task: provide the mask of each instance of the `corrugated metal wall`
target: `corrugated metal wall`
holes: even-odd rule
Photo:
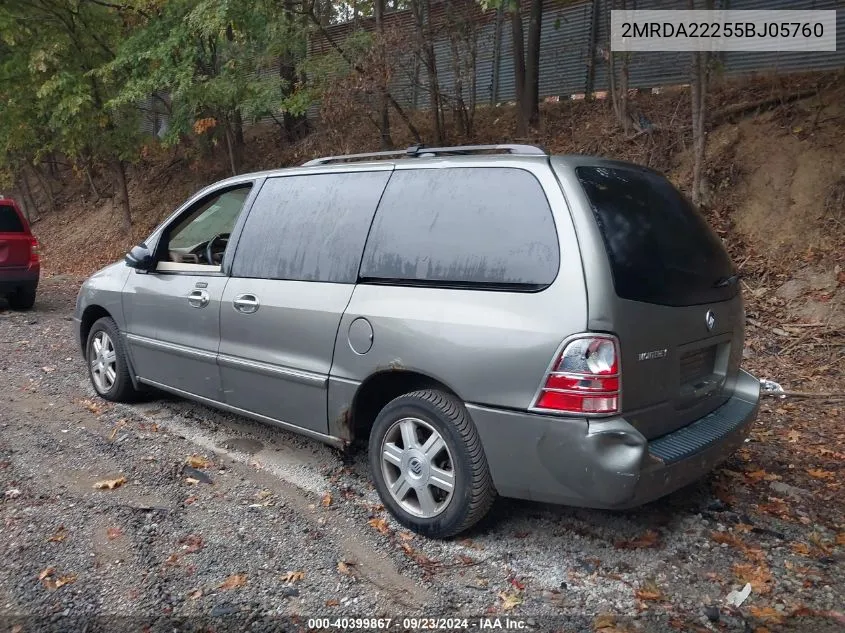
[[[585,92],[590,54],[590,34],[593,18],[593,11],[597,11],[594,59],[594,90],[603,90],[608,88],[607,63],[611,0],[545,0],[541,36],[540,97],[564,96]],[[759,72],[789,72],[845,68],[845,9],[837,13],[838,51],[817,53],[725,52],[720,54],[720,72],[727,76]],[[505,14],[499,34],[499,63],[494,66],[496,19],[491,17],[479,30],[476,69],[478,103],[513,101],[515,97],[511,25],[509,17]],[[648,53],[636,52],[629,56],[629,87],[645,89],[661,86],[689,83],[691,54],[682,52]],[[716,8],[741,9],[844,9],[845,0],[715,0]],[[440,87],[445,96],[454,94],[453,52],[448,37],[440,36],[435,41]],[[411,71],[398,72],[394,82],[397,100],[407,107],[426,107],[428,101],[425,89],[414,91]],[[687,3],[676,0],[628,0],[627,7],[638,9],[668,9],[687,8]],[[348,30],[347,24],[329,28],[329,33],[341,39]],[[527,39],[528,1],[523,0],[523,30]],[[420,67],[419,82],[425,83],[425,69]],[[498,85],[497,94],[493,94],[494,83]]]
[[[608,89],[607,57],[609,46],[610,10],[614,0],[545,0],[541,36],[539,93],[541,98],[557,96],[563,98],[585,91],[591,52],[590,41],[591,27],[596,23],[593,90]],[[437,35],[434,42],[440,90],[448,99],[455,94],[454,56],[446,25],[449,19],[448,7],[459,8],[462,1],[476,8],[473,14],[477,20],[476,85],[478,104],[515,101],[515,85],[512,48],[512,30],[510,16],[502,15],[498,32],[499,63],[495,63],[497,24],[495,11],[479,14],[475,0],[451,0],[451,5],[444,1],[432,0],[432,19]],[[803,9],[810,10],[837,9],[837,52],[724,52],[719,55],[721,62],[719,72],[727,76],[763,72],[785,72],[831,70],[845,68],[845,0],[715,0],[716,8],[743,10],[752,9]],[[642,53],[630,53],[629,66],[629,87],[642,89],[689,83],[692,54],[680,52]],[[403,54],[392,83],[391,93],[403,107],[411,109],[429,107],[426,68],[411,54]],[[636,9],[668,9],[687,8],[687,2],[678,0],[627,0],[626,7]],[[159,131],[166,114],[151,101],[145,105],[144,128],[152,134]],[[386,14],[385,21],[408,33],[409,40],[413,38],[414,22],[409,10]],[[332,40],[341,45],[354,28],[351,23],[330,26],[327,30]],[[310,55],[321,55],[333,49],[319,34],[309,45]],[[523,4],[523,31],[527,40],[529,0],[520,0]],[[357,28],[374,29],[373,19],[360,19]],[[316,104],[309,109],[309,117],[317,116],[319,109]],[[469,99],[469,85],[464,84],[464,101]],[[278,68],[265,69],[268,74],[278,73]]]

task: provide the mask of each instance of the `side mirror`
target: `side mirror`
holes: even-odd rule
[[[141,244],[134,247],[125,255],[125,262],[128,267],[143,271],[148,271],[153,269],[154,265],[154,258],[152,253],[145,244]]]

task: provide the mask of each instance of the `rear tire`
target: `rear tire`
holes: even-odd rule
[[[449,538],[467,530],[487,514],[496,496],[486,459],[477,431],[462,402],[456,396],[437,390],[421,390],[398,397],[386,405],[376,418],[369,440],[369,458],[372,477],[384,505],[401,524],[418,533],[433,538]]]
[[[17,310],[29,310],[33,308],[36,298],[36,286],[26,286],[21,288],[16,292],[8,297],[8,302],[11,308]]]
[[[128,361],[118,327],[111,317],[102,317],[95,322],[90,329],[86,345],[86,360],[90,380],[97,394],[104,399],[115,402],[134,402],[140,394],[133,386],[130,374]]]

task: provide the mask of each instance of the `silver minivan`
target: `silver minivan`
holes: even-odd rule
[[[339,448],[367,442],[373,482],[386,507],[405,526],[431,537],[448,537],[468,529],[485,515],[496,495],[586,507],[625,508],[656,499],[701,477],[741,446],[758,411],[759,381],[742,369],[744,310],[735,270],[720,240],[690,203],[660,173],[632,164],[584,156],[550,156],[534,146],[503,145],[441,148],[412,147],[405,151],[315,159],[301,167],[238,176],[216,183],[193,196],[121,261],[91,276],[81,288],[74,316],[94,390],[109,401],[128,401],[150,386],[313,437]]]

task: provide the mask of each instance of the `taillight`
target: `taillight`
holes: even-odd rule
[[[34,265],[39,263],[39,245],[37,239],[34,237],[30,237],[30,253],[29,264]]]
[[[619,373],[619,350],[617,338],[607,335],[585,335],[568,342],[559,354],[545,377],[532,408],[549,412],[581,414],[610,414],[619,412],[619,395],[621,384]]]

